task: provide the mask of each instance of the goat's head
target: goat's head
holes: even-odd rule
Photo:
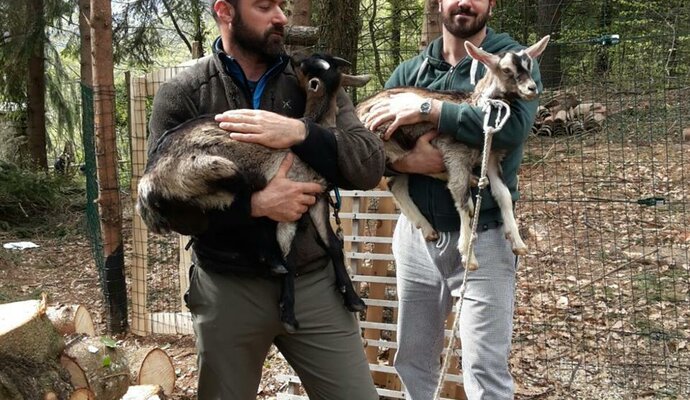
[[[348,75],[341,70],[350,66],[349,62],[341,58],[323,54],[314,54],[307,57],[293,57],[293,66],[298,79],[307,96],[307,114],[315,120],[320,121],[325,113],[335,111],[334,107],[335,95],[340,86],[351,86],[360,87],[365,85],[370,79],[370,75]]]
[[[512,93],[526,100],[532,100],[536,98],[538,94],[538,88],[531,75],[533,63],[534,59],[540,56],[545,49],[551,36],[547,35],[533,45],[526,49],[515,52],[510,51],[502,54],[496,55],[487,52],[477,47],[469,42],[465,42],[465,48],[467,52],[472,58],[485,65],[489,71],[495,78],[492,83],[496,85],[498,90],[505,94]]]

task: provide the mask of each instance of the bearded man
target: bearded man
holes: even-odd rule
[[[184,298],[192,314],[198,354],[198,398],[202,400],[255,400],[265,358],[271,345],[275,344],[300,377],[310,399],[373,400],[378,398],[363,350],[357,318],[347,310],[337,289],[330,257],[310,220],[300,224],[290,256],[296,268],[295,289],[295,314],[301,325],[295,333],[288,333],[279,318],[279,302],[282,278],[260,273],[271,269],[263,264],[255,250],[262,245],[249,233],[259,229],[275,229],[276,223],[310,218],[305,213],[324,189],[317,184],[290,181],[286,176],[294,156],[299,157],[332,183],[340,187],[365,190],[375,186],[383,174],[385,163],[381,142],[370,133],[356,117],[352,103],[343,89],[337,94],[338,111],[336,128],[324,128],[302,117],[305,107],[305,95],[283,50],[284,30],[287,20],[283,11],[285,0],[212,0],[211,4],[220,35],[213,45],[213,53],[162,85],[155,98],[150,122],[149,157],[155,155],[157,141],[165,131],[202,114],[215,114],[220,126],[234,139],[292,151],[283,162],[277,175],[263,187],[237,196],[230,209],[195,214],[207,219],[208,229],[193,236],[193,264],[190,270],[190,287]]]
[[[441,237],[436,242],[427,242],[420,231],[402,214],[398,221],[393,238],[393,251],[396,262],[397,286],[399,302],[398,329],[398,348],[395,365],[411,400],[432,400],[439,379],[444,338],[445,321],[451,310],[453,296],[457,295],[463,282],[464,270],[458,248],[460,218],[445,182],[423,175],[443,172],[445,168],[441,154],[429,141],[440,133],[450,135],[471,146],[481,148],[483,144],[483,113],[481,109],[465,104],[451,104],[410,94],[400,94],[373,106],[365,126],[373,130],[382,123],[390,121],[396,126],[428,121],[436,125],[438,129],[422,136],[411,153],[388,167],[392,170],[409,175],[410,197]],[[462,353],[462,374],[467,399],[513,399],[514,387],[508,364],[511,342],[517,261],[500,227],[503,223],[499,208],[492,196],[484,196],[474,250],[480,269],[469,273],[459,325]],[[385,87],[414,86],[469,93],[485,72],[483,65],[473,68],[473,60],[467,56],[464,45],[467,41],[491,53],[525,48],[506,34],[498,34],[486,26],[496,0],[438,0],[443,22],[442,36],[433,42],[419,55],[402,63],[387,82]],[[513,201],[518,200],[517,173],[523,154],[523,149],[539,103],[535,101],[512,101],[511,116],[502,130],[494,135],[492,146],[509,151],[502,163],[503,180],[511,191]],[[535,62],[531,75],[542,91],[539,69]]]

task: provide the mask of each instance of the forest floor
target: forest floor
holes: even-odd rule
[[[85,306],[91,314],[98,334],[105,335],[106,322],[98,274],[87,237],[84,207],[78,205],[78,198],[60,212],[37,216],[26,216],[25,222],[11,226],[0,225],[0,244],[29,240],[40,247],[23,250],[8,250],[0,247],[0,303],[40,298],[41,293],[48,294],[49,304],[79,304]],[[131,334],[115,335],[121,346],[159,346],[172,358],[177,378],[173,399],[196,399],[196,355],[193,335],[159,335],[143,337]],[[284,383],[275,380],[278,375],[291,373],[290,366],[273,347],[265,363],[265,372],[257,395],[258,399],[275,399],[275,395]],[[125,220],[125,232],[130,231],[131,209],[127,196],[123,196]],[[131,241],[125,233],[126,248],[131,247]]]
[[[521,177],[523,197],[518,212],[530,253],[519,266],[513,353],[510,363],[518,385],[517,399],[634,399],[650,398],[673,399],[690,398],[690,262],[690,230],[687,145],[668,140],[636,145],[626,140],[603,143],[586,138],[538,138],[527,147]],[[73,206],[52,214],[26,218],[25,222],[8,227],[0,224],[0,243],[30,239],[40,247],[21,251],[0,249],[0,303],[35,298],[45,291],[51,303],[82,304],[92,313],[99,333],[106,330],[99,279],[86,235],[83,206]],[[194,340],[191,335],[141,337],[129,334],[117,337],[126,344],[154,344],[166,350],[173,359],[177,377],[174,399],[195,399],[196,373]],[[286,387],[276,377],[290,373],[290,367],[276,350],[269,352],[257,399],[272,399]],[[131,245],[131,204],[123,194],[126,249]],[[660,194],[663,200],[649,201]]]

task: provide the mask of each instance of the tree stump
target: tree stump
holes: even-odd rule
[[[60,367],[56,360],[64,347],[64,341],[45,314],[46,308],[45,296],[40,300],[33,300],[4,304],[0,305],[0,399],[7,400],[19,400],[41,398],[51,398],[51,394],[63,399],[67,398],[71,389],[68,376]]]
[[[90,314],[86,308],[80,305],[60,305],[47,308],[46,314],[60,334],[65,335],[70,335],[76,333],[82,333],[91,336],[95,336],[95,330],[93,320]]]
[[[70,374],[71,382],[75,389],[88,389],[97,400],[118,400],[126,393],[129,386],[130,373],[126,359],[123,352],[120,348],[112,348],[108,347],[96,338],[85,337],[68,345],[60,359],[62,365]],[[82,391],[77,399],[87,399],[88,392]]]
[[[162,388],[158,385],[137,385],[135,386],[130,386],[126,394],[121,400],[163,400],[167,399],[167,398]]]
[[[137,385],[145,385],[149,384],[158,385],[162,388],[165,394],[169,396],[173,393],[175,385],[176,376],[172,360],[165,351],[157,347],[149,347],[128,351],[127,357],[132,375],[132,381]]]

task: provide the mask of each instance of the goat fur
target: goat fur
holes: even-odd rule
[[[473,105],[481,105],[485,99],[501,99],[509,102],[519,98],[531,101],[538,96],[536,85],[531,76],[532,61],[542,53],[549,41],[548,35],[525,50],[494,55],[484,51],[465,41],[465,47],[469,55],[486,66],[487,71],[472,93],[437,91],[415,87],[403,87],[384,90],[358,104],[356,111],[359,118],[365,120],[373,105],[394,94],[412,92],[422,97],[457,103],[466,102]],[[471,237],[471,219],[474,212],[474,205],[470,196],[470,184],[473,180],[472,170],[481,163],[482,151],[455,140],[452,136],[441,134],[430,142],[441,151],[446,169],[446,174],[429,175],[446,181],[461,218],[460,238],[458,248],[467,267],[472,270],[479,267],[474,252],[467,253]],[[506,238],[511,242],[512,250],[517,256],[527,254],[527,247],[520,236],[514,214],[510,191],[501,178],[501,162],[508,151],[493,149],[490,154],[487,176],[491,183],[491,191],[501,211]],[[403,213],[420,229],[427,240],[438,240],[438,234],[414,203],[409,195],[408,176],[402,174],[388,178],[388,185]],[[411,151],[419,137],[436,127],[429,122],[399,127],[384,145],[388,163],[393,163]],[[377,131],[382,133],[389,127],[390,122],[378,126]],[[530,69],[526,70],[525,55],[529,60]]]

